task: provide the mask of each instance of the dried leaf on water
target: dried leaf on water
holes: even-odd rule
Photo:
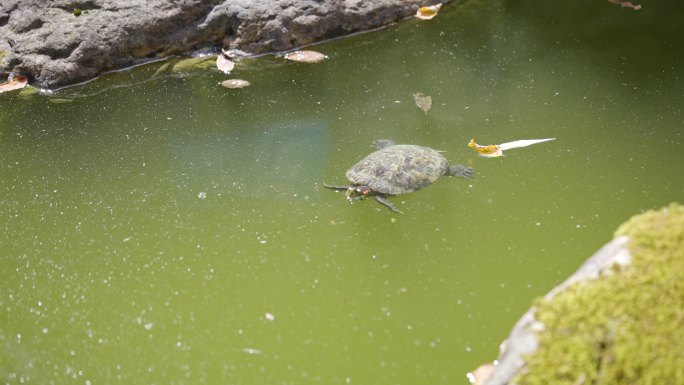
[[[240,79],[229,79],[222,82],[221,83],[222,86],[226,88],[233,89],[244,88],[252,84],[248,81]]]
[[[290,52],[284,55],[285,59],[298,62],[307,63],[318,63],[329,57],[317,51],[305,50],[301,50],[303,51],[298,51]]]
[[[417,11],[415,17],[420,18],[418,19],[428,20],[434,18],[438,13],[442,5],[441,3],[436,5],[420,7]]]
[[[639,10],[641,9],[641,5],[632,3],[632,2],[624,0],[608,0],[609,2],[614,4],[619,5],[624,8],[625,7],[630,8],[634,10]]]
[[[426,114],[430,108],[432,104],[432,100],[430,96],[422,94],[423,93],[418,92],[413,95],[416,106],[423,110]]]
[[[222,54],[219,54],[216,61],[216,65],[218,69],[226,74],[228,74],[233,70],[235,65],[234,62],[229,59],[225,54],[221,53]]]
[[[486,157],[495,157],[502,156],[503,152],[498,145],[481,145],[476,143],[475,138],[472,138],[468,144],[468,147],[472,148],[475,151],[481,156]]]
[[[0,93],[21,89],[26,86],[28,82],[28,78],[24,76],[15,76],[15,77],[5,82],[0,84]]]

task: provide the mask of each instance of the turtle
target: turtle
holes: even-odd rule
[[[389,139],[377,139],[371,145],[376,151],[370,154],[346,171],[346,176],[352,184],[344,186],[323,184],[327,189],[346,190],[346,197],[350,202],[372,196],[379,202],[394,212],[402,214],[389,200],[390,196],[413,192],[426,186],[443,176],[456,176],[468,179],[474,174],[472,168],[459,164],[449,166],[446,158],[438,151],[428,147],[409,144],[397,144]]]

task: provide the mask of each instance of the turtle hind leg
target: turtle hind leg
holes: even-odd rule
[[[348,185],[344,186],[338,185],[329,185],[325,183],[323,183],[323,185],[325,188],[337,190],[345,190],[349,189],[350,186]]]
[[[399,214],[404,214],[394,206],[389,200],[386,195],[381,195],[377,194],[379,195],[375,195],[375,199],[380,203],[388,208],[392,211]]]
[[[467,179],[471,178],[473,174],[473,169],[470,167],[459,164],[455,164],[457,165],[452,165],[448,167],[447,175],[461,177]]]

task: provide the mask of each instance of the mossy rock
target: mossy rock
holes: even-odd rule
[[[512,382],[519,385],[642,384],[684,384],[684,206],[673,204],[665,209],[643,213],[632,218],[618,229],[615,235],[629,237],[627,247],[633,259],[629,266],[604,273],[600,279],[575,284],[560,292],[550,300],[538,300],[534,317],[544,325],[544,330],[538,333],[539,349],[527,357],[525,367]]]

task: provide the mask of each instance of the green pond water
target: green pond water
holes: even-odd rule
[[[612,236],[617,226],[635,213],[683,200],[684,140],[684,8],[681,2],[648,2],[638,12],[602,1],[544,3],[484,0],[448,5],[433,21],[408,20],[385,29],[311,47],[330,57],[316,65],[286,62],[272,55],[240,61],[231,76],[251,81],[250,88],[229,91],[217,84],[228,77],[215,70],[168,69],[175,61],[152,64],[53,93],[6,93],[0,97],[0,384],[467,384],[466,372],[496,357],[499,344],[532,301],[562,281]],[[324,189],[322,183],[345,183],[345,170],[371,151],[370,142],[381,137],[442,149],[451,163],[464,163],[475,169],[474,179],[444,178],[417,192],[391,198],[404,215],[396,215],[372,200],[348,203],[342,193]],[[481,158],[466,145],[473,136],[483,145],[523,139],[557,138],[553,141],[508,151],[500,158]],[[432,108],[426,113],[417,107],[412,94],[419,92],[432,97]]]

